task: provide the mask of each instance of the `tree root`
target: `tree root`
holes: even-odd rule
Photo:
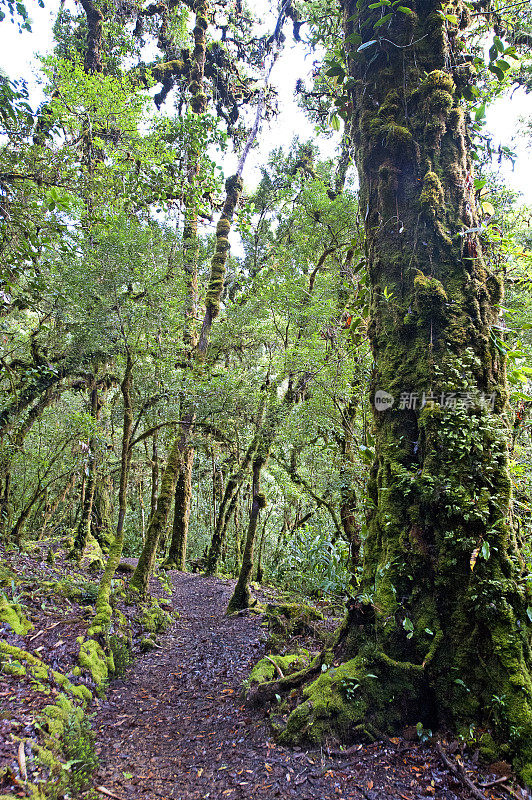
[[[272,701],[277,693],[280,695],[283,693],[299,687],[308,679],[320,673],[323,656],[323,654],[318,657],[317,663],[312,663],[309,667],[277,680],[260,684],[249,691],[247,695],[247,700],[253,705],[265,705]]]

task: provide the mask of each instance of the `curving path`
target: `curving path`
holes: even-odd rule
[[[363,748],[350,759],[328,759],[321,753],[276,747],[263,712],[244,705],[240,693],[241,684],[264,651],[264,635],[260,617],[248,614],[227,619],[224,615],[234,582],[172,571],[174,609],[181,614],[169,631],[158,640],[161,647],[138,658],[123,680],[112,682],[105,699],[99,703],[94,724],[100,766],[96,777],[99,795],[130,800],[158,799],[267,800],[274,798],[296,798],[300,800],[361,800],[410,800],[433,797],[455,800],[461,793],[431,761],[426,750],[403,743],[403,750],[377,743]]]

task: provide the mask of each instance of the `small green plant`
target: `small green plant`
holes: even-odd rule
[[[112,654],[114,666],[113,675],[115,678],[124,675],[132,659],[131,656],[130,646],[128,640],[122,636],[113,633],[109,638],[109,648]]]
[[[345,678],[339,683],[344,694],[345,698],[348,702],[353,702],[359,699],[358,691],[362,686],[365,680],[369,679],[372,680],[378,680],[378,676],[372,673],[368,673],[359,679],[355,678]]]
[[[63,752],[67,759],[66,767],[69,771],[69,783],[74,794],[78,794],[87,788],[91,783],[92,775],[98,765],[98,760],[94,748],[94,734],[91,728],[90,720],[86,715],[80,720],[76,713],[71,713],[65,725],[63,736]]]
[[[417,722],[416,729],[417,735],[421,743],[425,743],[431,740],[433,735],[432,730],[424,727],[422,722]]]

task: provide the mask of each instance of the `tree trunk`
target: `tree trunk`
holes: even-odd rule
[[[233,518],[234,522],[235,544],[235,567],[234,574],[238,575],[241,567],[242,555],[241,517],[239,495],[237,494],[235,498]]]
[[[273,509],[271,507],[264,521],[262,526],[262,530],[259,543],[258,552],[257,566],[256,573],[256,580],[258,584],[261,584],[263,580],[263,570],[262,561],[264,548],[264,544],[266,531],[268,520],[271,515]]]
[[[376,451],[368,488],[373,507],[365,541],[361,585],[336,640],[334,673],[326,671],[306,689],[304,702],[291,713],[281,740],[322,739],[332,732],[343,738],[353,737],[356,730],[395,732],[406,724],[478,726],[481,751],[493,760],[496,750],[488,728],[527,784],[532,782],[532,683],[530,675],[530,596],[509,515],[511,495],[507,448],[509,428],[505,366],[493,332],[502,296],[501,282],[483,262],[465,118],[459,99],[475,72],[465,57],[458,29],[467,27],[469,10],[459,1],[452,7],[459,24],[444,15],[445,7],[433,0],[411,0],[380,25],[381,11],[366,0],[344,0],[352,118],[365,219],[371,296],[369,332],[375,365],[372,382]],[[350,700],[342,686],[358,683],[356,700]]]
[[[124,404],[121,461],[118,502],[119,506],[116,533],[113,541],[109,549],[106,565],[100,584],[98,596],[96,602],[96,614],[89,630],[91,636],[107,631],[110,622],[112,610],[109,601],[112,580],[121,558],[124,544],[124,524],[127,507],[127,492],[131,452],[131,440],[133,428],[132,379],[133,364],[129,347],[126,347],[126,364],[121,389]]]
[[[251,607],[256,601],[251,595],[249,584],[253,569],[254,546],[260,511],[265,505],[266,499],[260,490],[260,483],[261,471],[266,459],[262,455],[254,459],[253,463],[252,504],[242,562],[238,580],[227,610],[228,614]]]
[[[151,473],[151,486],[150,509],[150,518],[154,514],[156,510],[158,493],[159,475],[158,440],[158,434],[156,430],[153,436],[152,441]]]
[[[181,464],[181,437],[176,436],[172,443],[165,468],[162,475],[160,493],[158,498],[156,512],[150,519],[143,548],[135,570],[130,582],[130,587],[138,591],[141,597],[145,597],[148,591],[149,579],[154,567],[157,550],[160,538],[166,527],[177,479]]]
[[[258,441],[252,467],[252,501],[248,527],[241,568],[235,589],[227,610],[228,614],[250,607],[254,602],[249,589],[249,583],[252,574],[254,545],[260,511],[266,504],[266,499],[260,490],[260,480],[262,468],[268,461],[273,444],[281,426],[299,395],[294,392],[290,382],[282,401],[278,401],[276,394],[276,387],[273,387],[269,406],[263,426],[257,433]]]
[[[77,531],[71,556],[81,561],[83,556],[87,542],[91,534],[92,514],[96,482],[96,450],[98,446],[98,441],[96,436],[91,436],[89,442],[89,450],[87,456],[87,469],[85,490],[83,500],[81,519]],[[90,405],[90,412],[91,416],[94,420],[98,419],[100,406],[96,384],[96,376],[94,376],[91,390]]]
[[[191,505],[192,489],[192,469],[194,458],[194,451],[192,447],[185,452],[183,467],[180,472],[175,491],[175,503],[172,536],[168,557],[165,566],[183,571],[186,569],[187,544]]]
[[[221,503],[218,511],[218,515],[214,532],[208,552],[205,573],[209,575],[216,574],[229,522],[237,501],[238,494],[247,470],[253,459],[259,444],[267,395],[265,391],[261,400],[257,417],[257,423],[258,429],[253,438],[237,469],[228,478]]]
[[[96,479],[94,497],[92,512],[92,520],[91,531],[103,550],[107,552],[113,540],[112,521],[112,483],[111,478],[107,475],[97,475]]]

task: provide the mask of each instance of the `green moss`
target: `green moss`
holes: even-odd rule
[[[368,707],[367,701],[362,695],[357,699],[347,698],[350,684],[356,686],[364,681],[366,676],[366,664],[362,658],[358,657],[342,664],[337,668],[330,667],[303,690],[303,702],[290,714],[285,728],[277,738],[281,744],[295,744],[307,741],[316,744],[322,743],[332,732],[344,741],[352,735],[356,726],[362,722]],[[353,696],[357,690],[352,689]]]
[[[448,124],[451,130],[458,131],[464,130],[465,124],[465,117],[463,109],[459,107],[455,107],[450,110],[447,118]]]
[[[16,661],[10,661],[2,662],[1,666],[1,670],[4,674],[18,677],[22,677],[26,675],[26,669],[20,662]]]
[[[93,572],[103,568],[104,564],[104,557],[100,545],[91,533],[87,538],[82,558],[80,563],[82,567],[90,568]]]
[[[281,604],[268,604],[266,607],[267,613],[273,615],[281,615],[289,619],[323,620],[324,618],[323,614],[312,605],[303,603],[285,603]]]
[[[442,283],[438,279],[424,275],[422,272],[418,271],[418,273],[414,279],[414,286],[416,298],[416,303],[421,307],[426,308],[429,304],[433,308],[435,304],[440,305],[447,302],[448,298]]]
[[[422,190],[419,201],[422,211],[428,216],[435,219],[442,211],[444,203],[444,191],[438,175],[432,171],[428,171],[424,177]]]
[[[166,631],[172,623],[172,615],[160,608],[157,602],[153,601],[152,603],[146,604],[142,607],[142,611],[140,621],[143,628],[147,631],[154,633],[160,633]]]
[[[81,644],[78,658],[81,667],[89,671],[97,687],[102,687],[107,681],[109,677],[109,672],[113,670],[114,665],[111,657],[106,655],[100,644],[93,639],[88,639]]]
[[[453,97],[449,92],[443,89],[437,89],[430,94],[428,101],[430,112],[443,113],[449,112],[453,105]]]
[[[140,650],[143,652],[147,652],[156,649],[157,645],[153,634],[147,637],[143,637],[140,642]]]
[[[279,655],[275,655],[263,658],[258,662],[252,670],[246,682],[247,687],[253,684],[261,684],[275,679],[280,677],[279,672],[276,668],[276,664],[284,676],[286,676],[302,668],[309,661],[309,655],[308,651],[302,651],[301,653],[291,654],[283,656]]]
[[[15,603],[9,603],[4,596],[0,596],[0,621],[9,625],[15,634],[24,635],[34,628],[33,624],[26,618],[20,605]]]
[[[442,90],[450,94],[453,94],[455,90],[455,84],[452,76],[447,73],[440,70],[432,70],[427,76],[420,86],[421,92],[427,95],[437,90]]]
[[[0,640],[0,657],[3,661],[6,656],[18,661],[29,666],[29,670],[32,674],[36,670],[46,670],[47,680],[54,682],[62,688],[63,692],[76,698],[84,705],[92,699],[92,695],[89,689],[84,685],[74,686],[65,675],[57,671],[51,669],[40,659],[32,654],[25,651],[20,648],[10,645],[7,642]]]

